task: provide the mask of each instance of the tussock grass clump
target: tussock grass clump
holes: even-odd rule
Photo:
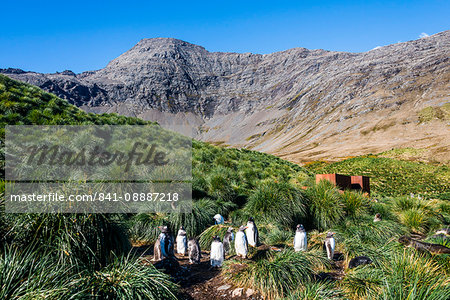
[[[407,233],[404,227],[392,221],[387,221],[373,222],[371,217],[362,219],[358,222],[354,222],[353,220],[348,220],[335,227],[338,236],[344,240],[358,240],[360,243],[367,244],[379,247],[379,246],[384,244],[391,240],[394,240],[401,235]]]
[[[288,246],[288,245],[292,246],[294,236],[291,230],[283,230],[276,227],[269,230],[268,230],[267,234],[264,235],[263,238],[264,243],[269,245],[276,246]]]
[[[448,299],[450,296],[450,280],[445,271],[437,261],[430,257],[419,254],[414,251],[405,250],[403,251],[392,251],[386,256],[381,264],[377,265],[369,265],[357,268],[349,272],[342,281],[341,287],[349,298],[354,299]]]
[[[383,271],[378,268],[374,268],[369,265],[358,268],[349,272],[344,278],[341,284],[342,288],[347,296],[351,299],[372,299],[381,292],[383,280]]]
[[[284,250],[280,252],[275,252],[270,250],[264,255],[258,255],[256,261],[247,260],[242,263],[236,260],[227,261],[221,274],[228,280],[237,286],[255,289],[267,299],[275,299],[286,296],[299,286],[308,282],[312,279],[314,272],[314,268],[319,264],[325,264],[323,257],[318,257],[309,253],[299,252],[295,252],[291,250]]]
[[[121,256],[116,258],[113,262],[106,267],[98,271],[84,275],[81,279],[77,280],[73,285],[77,286],[76,293],[82,297],[92,297],[102,299],[176,299],[177,287],[171,280],[169,276],[159,271],[151,264],[144,265],[137,259],[130,256]]]
[[[330,228],[337,223],[343,218],[344,214],[343,206],[341,202],[340,194],[334,185],[328,181],[323,180],[307,190],[308,203],[307,204],[309,217],[315,228],[322,230]]]
[[[392,205],[392,209],[396,214],[401,223],[406,226],[412,232],[423,234],[433,228],[437,228],[439,225],[439,202],[432,202],[427,200],[403,196],[405,197],[399,197],[394,199]]]
[[[368,198],[364,196],[360,193],[346,190],[341,196],[344,211],[346,216],[348,216],[354,218],[359,217],[366,213],[369,206],[369,203]]]
[[[218,213],[225,214],[230,208],[235,206],[232,202],[222,201],[216,201],[209,199],[204,198],[199,200],[194,201],[192,207],[192,212],[187,213],[181,212],[172,212],[167,215],[167,220],[175,235],[180,226],[184,226],[189,237],[193,237],[197,236],[209,226],[214,223],[213,217]]]
[[[430,225],[432,221],[429,213],[422,209],[418,208],[411,208],[406,210],[399,213],[399,218],[402,223],[410,229],[410,231],[417,233],[424,233],[428,230]]]
[[[219,165],[211,170],[206,177],[207,186],[207,190],[208,194],[215,198],[224,200],[229,201],[233,201],[237,196],[237,191],[238,187],[236,183],[236,179],[237,173],[233,172],[228,168]]]
[[[259,186],[250,196],[244,208],[245,213],[254,217],[257,221],[267,223],[277,224],[280,226],[289,227],[293,227],[298,220],[305,217],[305,200],[301,191],[294,186],[288,183],[267,182]]]
[[[15,247],[6,246],[0,256],[0,299],[41,299],[45,298],[52,299],[63,299],[70,290],[70,283],[73,278],[71,272],[75,268],[68,268],[60,264],[54,264],[54,256],[39,251],[35,251],[32,247],[27,247],[21,251]]]
[[[139,214],[132,217],[129,222],[129,233],[131,241],[135,244],[150,244],[155,242],[160,233],[158,226],[161,226],[167,223],[166,220],[166,216],[163,214],[151,213],[147,214]]]
[[[398,216],[393,212],[391,204],[392,198],[388,198],[381,200],[376,200],[379,202],[371,202],[369,208],[370,213],[371,211],[371,216],[374,217],[376,213],[380,213],[383,220],[388,220],[398,222]]]
[[[343,293],[337,286],[335,282],[309,282],[304,285],[284,299],[285,300],[328,300],[343,299]]]
[[[350,260],[357,256],[369,256],[375,265],[380,265],[390,254],[395,248],[402,249],[397,241],[398,237],[407,233],[406,228],[397,223],[390,221],[373,222],[371,217],[368,216],[356,222],[352,219],[349,219],[332,229],[336,232],[337,246],[338,250],[344,254],[345,260],[345,267],[347,267]]]
[[[218,225],[215,225],[211,226],[201,233],[199,237],[199,243],[202,250],[210,250],[210,247],[214,236],[218,235],[222,240],[225,235],[225,234],[230,226],[227,224],[222,224]],[[231,244],[231,250],[234,251],[234,240]],[[237,228],[234,228],[234,233],[236,233]]]
[[[44,247],[55,254],[59,263],[75,265],[81,261],[92,267],[97,268],[106,265],[112,257],[113,252],[118,255],[129,252],[130,247],[130,243],[125,229],[117,215],[97,214],[19,214],[13,216],[13,225],[9,232],[10,237],[13,245],[22,248],[34,245]]]
[[[402,253],[394,253],[383,268],[385,279],[382,292],[382,298],[387,299],[430,299],[434,300],[441,299],[450,299],[450,277],[446,276],[445,272],[438,263],[432,259],[413,252],[405,251]]]

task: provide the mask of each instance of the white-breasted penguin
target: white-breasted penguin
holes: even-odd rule
[[[247,228],[245,231],[249,245],[253,247],[257,247],[259,243],[258,238],[259,240],[258,231],[258,230],[254,221],[253,217],[250,217],[247,223]]]
[[[216,214],[213,218],[215,222],[215,225],[222,224],[224,224],[224,219],[222,215],[218,214]]]
[[[325,246],[327,253],[327,255],[328,259],[332,260],[334,256],[335,246],[335,240],[333,235],[336,233],[332,232],[328,232],[328,233],[325,240]]]
[[[307,249],[307,234],[302,224],[298,224],[296,228],[296,231],[293,243],[295,252],[302,251],[306,251]]]
[[[236,255],[241,257],[246,258],[248,251],[248,245],[247,238],[245,232],[246,227],[244,226],[242,226],[238,229],[240,230],[236,233],[235,244]]]
[[[231,243],[234,239],[233,228],[231,227],[229,227],[224,237],[223,241],[223,245],[225,253],[226,254],[228,254],[231,248]]]
[[[196,264],[200,263],[201,256],[201,252],[198,240],[194,238],[190,238],[188,242],[188,250],[189,262],[192,264]]]
[[[220,239],[219,236],[215,236],[211,244],[210,259],[210,263],[212,267],[221,267],[224,260],[224,251],[223,244]]]
[[[186,232],[183,226],[181,226],[178,232],[176,240],[177,246],[177,253],[183,255],[183,256],[186,255],[188,246],[187,243],[187,239]]]

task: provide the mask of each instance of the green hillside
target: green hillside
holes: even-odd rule
[[[4,139],[4,125],[87,125],[91,124],[100,125],[141,125],[156,124],[136,118],[120,116],[116,114],[99,114],[87,113],[52,94],[43,91],[37,87],[13,80],[0,74],[0,112],[1,138]],[[239,194],[248,194],[247,188],[251,188],[257,182],[268,178],[284,180],[294,179],[305,180],[309,172],[299,166],[270,155],[253,151],[221,148],[194,140],[193,145],[193,161],[195,182],[199,181],[198,177],[207,174],[222,174],[230,184],[234,184],[235,192]]]
[[[348,159],[334,163],[319,162],[311,163],[305,167],[316,174],[333,173],[337,173],[345,175],[360,175],[369,176],[371,181],[371,190],[375,196],[397,196],[413,194],[419,194],[428,198],[434,198],[449,199],[450,183],[450,168],[445,165],[440,165],[428,164],[423,162],[407,161],[398,159],[383,157],[384,153],[377,155],[370,155],[357,157]]]

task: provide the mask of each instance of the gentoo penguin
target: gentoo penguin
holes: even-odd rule
[[[220,239],[219,236],[215,236],[211,244],[210,258],[210,262],[212,267],[221,267],[224,260],[224,249],[223,244]]]
[[[369,257],[365,256],[358,256],[350,260],[349,265],[349,269],[354,268],[360,265],[363,265],[372,263],[372,261]]]
[[[241,226],[236,234],[235,245],[236,255],[241,257],[246,258],[248,251],[248,246],[247,239],[245,233],[246,226]]]
[[[176,240],[177,246],[177,253],[179,254],[186,255],[188,246],[187,243],[187,239],[186,232],[183,226],[181,226],[178,232]]]
[[[231,248],[231,240],[232,242],[234,238],[233,231],[232,233],[233,229],[232,227],[229,227],[224,237],[223,241],[223,245],[225,253],[226,254],[228,254]]]
[[[222,224],[224,224],[224,219],[222,215],[218,214],[216,214],[213,218],[215,221],[215,225]]]
[[[198,242],[199,241],[194,238],[190,238],[188,242],[188,248],[189,262],[192,264],[196,264],[200,263],[201,256],[201,252],[200,247]]]
[[[298,224],[296,228],[296,231],[294,239],[294,248],[295,252],[302,251],[306,251],[307,249],[307,235],[305,230],[302,224]]]
[[[161,232],[154,246],[154,260],[157,261],[167,258],[170,258],[174,256],[174,243],[173,238],[170,232],[170,229],[166,226],[158,226],[161,231]]]
[[[335,247],[335,240],[333,236],[336,233],[332,232],[328,232],[328,233],[325,240],[325,246],[327,253],[327,255],[328,259],[332,260],[334,255]]]
[[[253,247],[257,247],[259,243],[258,238],[258,230],[255,223],[253,218],[251,217],[250,217],[247,223],[247,228],[245,231],[249,245]]]
[[[378,222],[382,220],[381,215],[380,213],[377,213],[374,218],[373,222]]]

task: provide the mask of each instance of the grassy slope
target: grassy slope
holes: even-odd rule
[[[219,211],[226,214],[228,207],[243,205],[256,186],[264,182],[283,182],[302,183],[311,179],[311,173],[304,168],[271,155],[247,150],[229,149],[213,146],[203,142],[193,141],[193,197],[197,200],[205,200],[196,203],[193,211],[198,211],[198,215],[193,214],[191,222],[185,219],[173,219],[171,223],[174,228],[181,222],[190,223],[190,234],[199,234],[211,220],[210,214],[215,214]],[[132,118],[111,114],[89,114],[61,99],[34,86],[22,83],[0,75],[0,125],[0,138],[4,140],[5,125],[22,124],[64,125],[113,124],[143,125],[151,123],[136,118]],[[157,221],[168,222],[167,218],[155,221],[153,217],[150,221],[153,227]],[[5,186],[0,183],[0,192]],[[0,158],[1,163],[3,160],[3,153]]]
[[[124,125],[143,125],[152,123],[136,118],[120,116],[116,114],[99,114],[87,113],[63,100],[34,86],[13,80],[3,75],[0,75],[0,120],[0,137],[4,138],[5,125],[85,125],[94,124],[101,125],[105,124]],[[218,170],[224,174],[232,175],[234,181],[238,181],[245,184],[250,184],[250,180],[261,180],[267,178],[275,178],[304,179],[310,173],[299,166],[280,159],[272,155],[245,150],[219,148],[205,143],[193,141],[193,153],[194,175],[206,175],[203,173],[213,173]],[[240,188],[239,192],[247,193]],[[216,171],[216,167],[221,168]]]
[[[311,163],[305,167],[316,174],[327,173],[338,173],[346,175],[363,175],[371,177],[371,190],[375,196],[393,196],[408,195],[411,193],[424,195],[430,198],[437,198],[448,199],[450,187],[450,168],[445,165],[439,165],[429,164],[422,162],[402,160],[403,159],[390,158],[395,154],[391,153],[383,153],[376,155],[368,155],[348,159],[335,163],[317,162]]]

